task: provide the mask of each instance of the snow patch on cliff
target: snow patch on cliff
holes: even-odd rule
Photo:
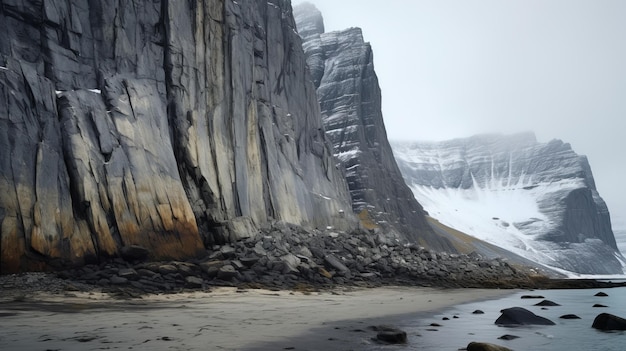
[[[563,233],[570,228],[563,225],[576,215],[590,216],[590,211],[595,213],[595,224],[608,217],[608,210],[593,185],[593,179],[585,157],[574,154],[569,145],[556,140],[546,144],[537,143],[533,135],[520,135],[510,139],[492,136],[467,138],[437,143],[392,143],[394,153],[406,181],[418,201],[431,216],[446,225],[571,276],[581,276],[575,272],[617,273],[620,265],[624,266],[624,258],[601,239],[601,229],[580,229],[580,233]],[[593,205],[586,203],[578,203],[567,213],[566,199],[582,189],[590,189]]]

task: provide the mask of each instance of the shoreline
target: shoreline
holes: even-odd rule
[[[208,343],[215,350],[240,350],[303,349],[302,341],[314,349],[336,349],[342,345],[356,345],[366,336],[365,329],[371,324],[388,324],[409,315],[434,312],[464,303],[495,299],[518,292],[519,290],[418,288],[412,287],[353,288],[308,293],[291,291],[251,290],[221,287],[208,292],[190,292],[162,295],[148,295],[140,299],[116,300],[102,293],[79,292],[72,296],[62,295],[37,294],[22,301],[5,301],[0,304],[0,316],[5,326],[0,335],[0,349],[44,347],[48,349],[81,350],[112,346],[125,349],[162,349],[177,346],[173,349],[197,350],[206,349]]]

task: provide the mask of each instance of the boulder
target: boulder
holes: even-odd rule
[[[534,305],[535,306],[560,306],[560,304],[554,302],[549,300],[544,300]]]
[[[136,270],[131,268],[122,268],[117,273],[119,277],[121,277],[125,278],[129,280],[138,280],[140,277]]]
[[[599,297],[607,297],[608,295],[608,294],[603,292],[599,292],[594,295],[594,296]]]
[[[110,277],[110,283],[114,285],[123,285],[128,283],[128,279],[115,275],[115,276]]]
[[[520,299],[543,299],[544,297],[545,296],[537,295],[524,295],[520,297],[522,298]]]
[[[224,280],[230,280],[235,277],[237,276],[237,272],[235,268],[231,265],[225,265],[220,268],[219,269],[217,275],[218,278]]]
[[[200,288],[203,286],[204,282],[201,278],[193,276],[187,276],[185,279],[186,286],[190,288]]]
[[[403,344],[407,343],[407,336],[406,332],[391,326],[379,326],[375,327],[371,327],[369,328],[378,331],[376,338],[376,340],[391,344]]]
[[[324,262],[327,268],[331,270],[335,270],[339,272],[344,273],[349,272],[349,269],[335,256],[331,254],[329,254],[324,256]]]
[[[567,315],[563,315],[558,318],[562,319],[580,319],[582,318],[574,314],[565,314]]]
[[[249,256],[247,257],[243,257],[239,258],[239,261],[245,266],[249,268],[250,267],[251,267],[258,262],[260,258],[256,256]]]
[[[537,315],[526,309],[519,307],[514,307],[501,310],[502,315],[495,321],[495,324],[500,325],[554,325],[555,323],[548,319]]]
[[[592,327],[593,328],[606,331],[613,330],[626,330],[626,319],[607,313],[602,313],[595,317],[593,322]]]
[[[171,264],[162,264],[164,265],[160,265],[158,268],[159,273],[163,275],[169,274],[178,273],[178,268],[175,266]]]
[[[497,339],[506,340],[513,340],[519,338],[519,336],[507,334],[501,336]]]
[[[608,307],[608,306],[601,304],[595,304],[591,307],[598,308],[604,308]]]
[[[479,342],[470,342],[466,348],[467,351],[512,351],[512,350],[503,346],[498,345],[494,344]]]

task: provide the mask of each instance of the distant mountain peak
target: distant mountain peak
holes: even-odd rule
[[[597,191],[587,158],[574,152],[569,144],[557,139],[544,143],[538,142],[532,132],[510,135],[481,135],[439,142],[392,142],[394,153],[407,184],[430,215],[446,225],[548,266],[575,273],[590,274],[622,274],[622,269],[607,207]]]

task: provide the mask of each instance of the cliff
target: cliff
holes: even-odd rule
[[[364,40],[360,28],[352,28],[341,31],[325,33],[322,15],[313,5],[307,3],[294,7],[294,14],[313,81],[317,90],[325,130],[334,147],[335,156],[345,168],[354,212],[358,214],[366,226],[370,226],[434,249],[456,251],[447,239],[435,234],[425,220],[425,213],[405,183],[399,170],[388,142],[381,109],[381,91],[374,68],[372,48]]]
[[[440,142],[392,142],[395,154],[405,179],[418,199],[434,218],[449,226],[544,265],[571,272],[587,274],[622,274],[621,256],[618,252],[607,206],[597,191],[587,157],[576,154],[568,144],[556,139],[546,143],[539,143],[532,132],[514,135],[483,135]]]
[[[1,0],[0,5],[0,153],[0,269],[1,273],[77,264],[117,255],[124,246],[139,245],[149,249],[151,259],[191,257],[215,243],[233,241],[252,234],[261,226],[277,219],[310,227],[332,226],[346,230],[356,225],[345,180],[335,165],[332,149],[324,133],[316,96],[288,1],[219,0],[193,1],[27,1]]]

